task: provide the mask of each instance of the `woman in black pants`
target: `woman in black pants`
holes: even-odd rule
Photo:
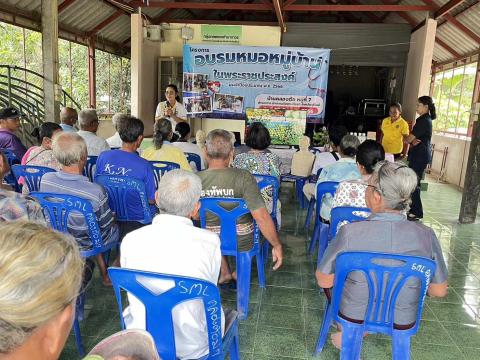
[[[425,170],[431,159],[431,152],[432,122],[436,117],[436,110],[432,98],[428,96],[421,96],[418,100],[416,112],[420,115],[417,119],[415,124],[410,134],[405,141],[410,144],[410,148],[408,158],[409,167],[417,173],[418,181],[417,187],[411,196],[412,202],[409,214],[407,219],[414,221],[423,218],[423,209],[420,194],[420,183]]]

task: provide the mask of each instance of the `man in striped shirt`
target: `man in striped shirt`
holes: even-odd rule
[[[119,234],[118,228],[115,222],[114,216],[108,205],[108,197],[104,188],[100,185],[95,183],[91,183],[88,178],[82,175],[87,157],[87,149],[85,141],[78,134],[71,132],[63,132],[54,138],[52,145],[53,154],[62,167],[61,171],[45,174],[42,178],[40,186],[40,191],[72,195],[86,199],[90,201],[96,216],[101,232],[103,240],[105,244],[118,240]],[[68,228],[70,233],[76,240],[81,249],[86,249],[91,248],[92,244],[88,234],[88,227],[83,216],[79,214],[73,213],[69,216],[68,223]],[[102,276],[102,280],[105,285],[111,285],[106,269],[106,265],[101,255],[97,255],[97,261]]]

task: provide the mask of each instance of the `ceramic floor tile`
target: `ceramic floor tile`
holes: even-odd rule
[[[480,326],[452,323],[445,323],[444,326],[447,331],[459,348],[468,347],[472,347],[478,349],[480,356]]]
[[[292,307],[266,304],[262,304],[259,316],[258,323],[266,326],[273,327],[291,329],[303,330],[305,321],[301,306],[297,307]]]
[[[297,358],[305,358],[306,354],[305,337],[304,331],[293,329],[282,329],[259,325],[255,341],[254,357],[257,354],[272,356],[272,359],[281,354],[283,356]]]
[[[433,321],[423,320],[420,325],[419,331],[416,335],[411,338],[411,344],[435,344],[440,345],[455,346],[454,342],[447,331],[444,327],[443,324],[437,321]]]
[[[468,323],[466,324],[476,324],[476,315],[472,308],[465,304],[461,305],[457,304],[443,303],[429,303],[428,305],[434,314],[437,319],[441,322]]]
[[[416,344],[412,346],[411,350],[412,360],[445,360],[460,359],[464,359],[464,356],[456,346],[450,346],[428,345],[424,345]]]
[[[262,300],[262,304],[279,305],[285,306],[296,307],[302,306],[302,291],[297,289],[291,288],[280,287],[272,286],[267,286],[264,292]]]

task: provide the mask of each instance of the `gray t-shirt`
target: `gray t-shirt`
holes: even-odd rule
[[[250,212],[266,207],[255,179],[248,171],[242,169],[230,168],[220,169],[207,170],[196,173],[202,181],[202,197],[212,197],[239,198],[244,199],[247,206]],[[253,218],[249,213],[237,219],[237,235],[238,248],[242,251],[248,250],[252,247],[253,241]],[[219,233],[220,231],[220,220],[214,215],[207,212],[207,229]],[[235,206],[225,204],[225,209],[233,209]]]
[[[330,243],[317,270],[325,274],[331,274],[335,272],[335,261],[338,254],[349,251],[364,251],[388,253],[402,255],[427,257],[434,260],[436,264],[436,271],[430,283],[444,283],[447,279],[447,270],[439,242],[433,230],[422,224],[408,221],[405,216],[397,213],[378,213],[370,216],[367,220],[353,223],[342,226],[335,240]],[[364,274],[359,272],[353,272],[348,275],[343,293],[340,309],[341,313],[350,319],[363,320],[368,302],[368,286]],[[415,322],[419,296],[420,284],[417,279],[410,279],[401,290],[395,306],[394,323],[400,325],[407,325]]]

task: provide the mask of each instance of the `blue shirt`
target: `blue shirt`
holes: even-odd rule
[[[95,183],[91,183],[87,177],[81,175],[71,174],[60,171],[46,174],[42,177],[40,185],[40,191],[71,195],[77,196],[90,201],[98,223],[104,243],[105,244],[118,240],[119,234],[118,227],[116,226],[113,214],[108,204],[108,197],[103,187]],[[69,215],[68,224],[68,228],[69,232],[77,241],[83,249],[91,248],[92,244],[88,232],[88,226],[83,215],[78,212],[74,211]]]
[[[96,175],[107,175],[130,176],[139,180],[145,184],[145,188],[148,200],[155,201],[155,193],[156,189],[153,170],[149,162],[141,157],[136,153],[131,153],[119,149],[115,150],[105,151],[100,154],[97,160],[96,167]],[[141,201],[136,192],[132,194],[128,198],[128,202],[127,207],[130,217],[137,219],[143,219],[143,214]],[[152,214],[155,212],[155,207],[151,208]]]
[[[340,158],[337,162],[328,165],[323,168],[316,183],[317,185],[322,182],[331,181],[339,182],[344,181],[361,179],[361,175],[357,167],[355,159],[351,158]],[[330,212],[332,207],[333,199],[329,194],[324,196],[320,213],[321,217],[326,220],[330,220]]]
[[[23,157],[27,150],[18,137],[13,133],[6,129],[0,129],[0,148],[5,149],[11,150],[19,160]]]
[[[77,132],[77,129],[72,126],[65,124],[61,123],[60,126],[61,127],[63,131],[68,132]]]

